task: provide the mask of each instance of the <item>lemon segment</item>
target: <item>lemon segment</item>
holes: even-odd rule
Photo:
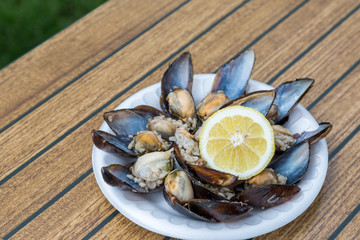
[[[272,158],[275,152],[274,135],[273,130],[268,120],[259,112],[251,108],[239,106],[231,106],[218,111],[208,118],[204,123],[200,132],[199,143],[200,153],[202,157],[211,168],[238,176],[241,179],[247,179],[261,172],[268,164]]]

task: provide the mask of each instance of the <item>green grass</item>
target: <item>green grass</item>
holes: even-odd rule
[[[52,36],[106,1],[107,0],[0,0],[0,69],[43,42]]]

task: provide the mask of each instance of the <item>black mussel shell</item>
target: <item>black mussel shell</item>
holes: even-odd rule
[[[139,186],[139,185],[132,180],[127,177],[127,175],[132,175],[131,172],[128,167],[123,166],[118,164],[114,164],[106,167],[102,167],[101,171],[102,173],[103,178],[106,183],[112,186],[138,193],[146,193],[153,192],[159,190],[163,186],[158,186],[157,188],[148,190]]]
[[[228,186],[234,183],[238,178],[235,176],[231,174],[222,172],[209,168],[190,164],[188,164],[188,166],[195,175],[201,180],[212,185],[219,186]]]
[[[211,189],[206,185],[208,184],[204,184],[199,181],[196,181],[192,180],[192,184],[195,196],[199,199],[221,200],[229,200],[224,197],[220,195],[215,191],[219,188],[216,188],[212,187]]]
[[[292,199],[299,193],[301,189],[295,185],[283,185],[271,184],[273,185],[268,185],[257,187],[252,188],[243,192],[238,195],[236,199],[240,201],[244,202],[255,208],[268,208],[276,206],[286,202]]]
[[[128,109],[138,114],[143,117],[147,120],[151,119],[157,116],[166,115],[163,112],[153,107],[146,105],[139,105],[132,109]]]
[[[162,79],[161,86],[160,106],[165,113],[171,115],[169,111],[169,107],[166,99],[169,93],[175,89],[175,88],[179,88],[187,90],[191,93],[192,89],[193,79],[193,67],[191,58],[191,54],[188,52],[186,52],[181,55],[172,63],[171,63],[169,67],[164,74]]]
[[[291,185],[301,180],[307,170],[309,164],[310,156],[310,146],[308,142],[304,140],[304,142],[297,144],[293,146],[277,158],[276,162],[270,164],[269,168],[272,168],[276,174],[280,174],[287,177],[287,184]]]
[[[314,144],[321,140],[322,138],[326,137],[331,130],[332,128],[332,124],[328,122],[322,122],[324,123],[319,123],[319,127],[316,130],[307,132],[303,132],[302,134],[298,134],[294,135],[295,139],[296,139],[296,143],[300,143],[307,140],[310,144]]]
[[[175,210],[183,214],[199,220],[214,222],[221,222],[234,220],[252,209],[252,207],[245,203],[241,202],[232,202],[225,200],[196,199],[191,200],[183,203],[178,202],[173,196],[169,196],[165,190],[164,192],[164,196],[167,203]]]
[[[211,92],[223,91],[230,100],[234,100],[240,96],[244,93],[250,77],[254,63],[255,57],[253,50],[248,50],[239,56],[234,59],[229,63],[220,68],[216,74],[215,79],[212,86]]]
[[[195,199],[186,203],[184,207],[188,208],[192,212],[205,218],[210,221],[215,222],[220,222],[229,221],[237,219],[242,215],[246,213],[252,209],[252,207],[245,203],[241,202],[233,202],[222,200],[197,199]]]
[[[220,108],[224,108],[229,106],[238,105],[252,108],[258,111],[264,115],[265,116],[266,116],[270,109],[274,101],[276,94],[275,90],[266,90],[262,91],[259,91],[253,92],[243,95],[236,99],[227,103],[223,106]]]
[[[94,143],[96,147],[104,151],[117,155],[117,156],[134,157],[136,156],[136,154],[133,150],[129,149],[128,148],[129,143],[131,142],[131,138],[130,138],[126,136],[120,137],[122,136],[115,136],[109,133],[103,131],[97,130],[99,131],[93,130],[92,131],[92,138]]]
[[[115,132],[116,135],[124,136],[128,136],[131,135],[135,136],[138,132],[147,130],[146,126],[148,122],[147,121],[144,117],[138,114],[131,110],[125,109],[120,109],[122,110],[117,110],[104,113],[104,118],[107,123],[111,129]]]
[[[283,119],[288,116],[288,115],[302,98],[309,89],[310,89],[314,82],[314,80],[309,78],[304,78],[302,79],[296,79],[295,81],[291,81],[283,83],[276,88],[276,96],[274,102],[277,106],[278,110],[278,117],[273,122],[277,123],[283,122]]]

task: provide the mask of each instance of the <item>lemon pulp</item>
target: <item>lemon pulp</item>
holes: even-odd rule
[[[201,130],[199,144],[201,156],[211,168],[236,175],[241,179],[247,179],[259,173],[267,166],[274,154],[275,147],[274,142],[274,136],[272,128],[269,122],[262,114],[255,110],[247,107],[237,106],[232,106],[218,111],[208,118]]]

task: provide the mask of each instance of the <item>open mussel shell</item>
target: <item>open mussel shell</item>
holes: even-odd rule
[[[223,108],[236,105],[248,107],[252,108],[258,111],[265,116],[266,116],[270,109],[274,101],[276,94],[275,90],[265,90],[261,91],[258,91],[246,94],[229,102],[222,107]]]
[[[224,200],[220,200],[198,199],[193,199],[185,204],[184,207],[188,209],[191,212],[203,217],[209,221],[214,222],[220,222],[231,221],[237,219],[242,215],[246,213],[252,209],[251,205],[241,202],[232,202]]]
[[[296,139],[296,143],[299,143],[307,140],[310,144],[314,144],[321,140],[322,138],[326,137],[331,130],[332,128],[332,124],[328,122],[322,122],[324,123],[319,123],[319,127],[315,130],[313,131],[303,132],[302,134],[298,134],[294,135],[295,139]]]
[[[292,199],[299,193],[301,189],[295,185],[282,185],[273,184],[257,187],[252,188],[241,193],[236,197],[237,200],[246,203],[255,208],[267,208],[276,206],[286,202]]]
[[[164,197],[166,201],[173,209],[188,216],[198,219],[207,221],[216,222],[220,222],[227,221],[235,219],[253,208],[248,205],[241,202],[232,202],[225,200],[206,199],[202,199],[196,198],[196,192],[194,196],[183,197],[183,192],[194,192],[190,180],[184,171],[174,170],[169,174],[165,180]],[[190,193],[185,195],[191,195]]]
[[[196,179],[209,184],[217,186],[228,186],[234,183],[238,178],[235,176],[231,174],[222,172],[209,168],[201,166],[194,165],[186,163],[186,162],[182,156],[179,148],[176,143],[173,143],[174,151],[175,158],[178,163],[180,166],[182,168],[190,175]]]
[[[132,150],[128,148],[128,146],[132,139],[126,136],[120,137],[122,136],[115,136],[109,133],[102,131],[100,131],[92,130],[92,139],[96,147],[104,151],[117,155],[117,156],[134,157],[136,156],[136,153]]]
[[[209,168],[201,166],[189,164],[189,168],[198,178],[204,182],[208,183],[215,186],[228,186],[234,183],[238,178],[235,176],[231,174],[222,172]]]
[[[310,89],[314,82],[314,80],[309,78],[305,78],[301,79],[296,79],[295,81],[291,81],[283,83],[276,88],[276,95],[274,103],[277,107],[278,112],[278,116],[274,120],[275,123],[281,123],[288,115],[291,111],[302,98],[309,89]]]
[[[192,179],[192,185],[197,198],[201,199],[220,200],[229,200],[221,194],[220,193],[220,188],[211,186],[212,185],[205,184],[199,181]]]
[[[115,133],[117,135],[123,136],[127,136],[131,135],[135,136],[138,132],[147,130],[146,126],[148,122],[147,121],[144,117],[138,114],[131,110],[127,109],[120,109],[122,110],[117,110],[104,113],[103,117],[109,126]]]
[[[103,178],[106,183],[112,186],[138,193],[149,193],[149,192],[158,190],[160,188],[149,190],[146,189],[141,187],[131,179],[130,180],[127,176],[132,174],[128,167],[123,166],[118,164],[114,164],[106,167],[102,167],[101,171],[102,173]]]
[[[132,109],[130,109],[130,110],[138,114],[147,120],[151,119],[157,116],[164,115],[166,115],[163,112],[153,107],[146,105],[139,105]]]
[[[243,94],[245,90],[253,68],[255,57],[254,50],[248,50],[239,56],[234,59],[229,63],[220,68],[216,74],[212,88],[211,92],[223,91],[230,100],[234,100]]]
[[[146,154],[138,158],[135,163],[125,167],[119,164],[115,164],[101,168],[104,181],[110,185],[119,187],[123,189],[128,190],[139,193],[146,193],[153,192],[160,189],[163,185],[163,180],[167,175],[173,168],[173,162],[170,151],[165,152],[154,152]]]
[[[181,213],[192,218],[204,221],[208,221],[208,219],[202,216],[191,211],[190,210],[190,209],[186,207],[172,196],[167,193],[164,188],[163,193],[163,195],[165,200],[169,205],[172,208],[176,211]]]
[[[176,89],[180,89],[187,90],[190,94],[192,90],[193,76],[193,68],[192,63],[191,56],[189,52],[185,52],[174,61],[169,67],[164,74],[162,79],[161,86],[160,106],[165,113],[172,115],[169,110],[169,104],[166,99],[171,91],[172,93]]]
[[[280,174],[287,178],[287,184],[290,185],[300,181],[306,172],[309,164],[310,156],[310,145],[308,141],[305,141],[295,145],[278,157],[276,161],[270,164],[269,168],[272,168],[276,174]]]

